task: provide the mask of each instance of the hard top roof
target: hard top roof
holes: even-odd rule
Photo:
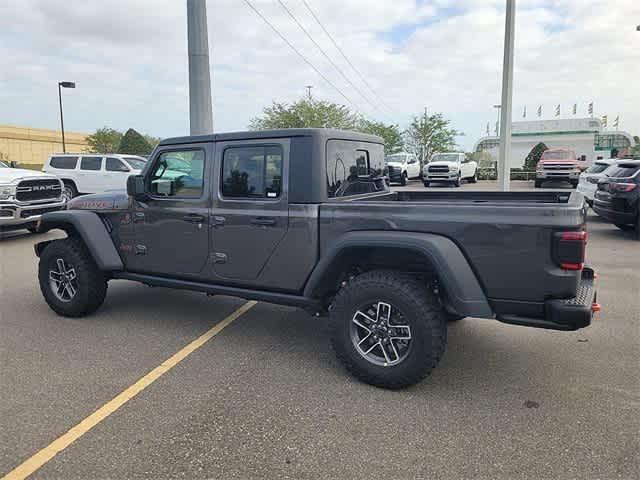
[[[188,136],[168,138],[161,141],[159,145],[171,145],[189,143],[197,143],[244,140],[298,137],[306,136],[319,137],[324,140],[335,139],[351,140],[374,143],[383,144],[384,140],[381,137],[352,131],[332,129],[312,128],[294,128],[292,129],[281,129],[232,132],[193,136]]]

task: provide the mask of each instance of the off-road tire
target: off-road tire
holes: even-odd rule
[[[407,173],[405,172],[403,172],[401,176],[400,183],[401,186],[406,186],[407,182]]]
[[[80,240],[73,238],[64,238],[66,239],[55,240],[45,247],[40,257],[38,274],[41,292],[50,308],[58,314],[67,317],[81,317],[92,313],[98,309],[104,301],[107,289],[107,280],[103,272],[99,270],[93,258]],[[56,263],[58,259],[63,259],[66,265],[72,265],[77,276],[77,292],[71,300],[65,302],[58,299],[52,290],[49,278],[50,272]]]
[[[409,275],[400,272],[381,270],[376,270],[359,275],[347,283],[334,298],[330,311],[329,319],[332,346],[338,358],[349,372],[362,381],[381,388],[396,389],[408,387],[417,383],[426,377],[437,364],[445,350],[447,330],[446,317],[438,298],[425,285]],[[355,312],[365,304],[378,301],[386,302],[399,309],[405,320],[411,328],[412,342],[406,358],[399,363],[391,366],[375,365],[363,357],[356,349],[350,335],[350,326]]]

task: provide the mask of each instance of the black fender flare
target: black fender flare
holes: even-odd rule
[[[65,231],[69,234],[76,231],[93,257],[99,269],[103,271],[120,271],[124,269],[123,263],[103,222],[95,212],[78,210],[66,210],[64,211],[52,212],[43,214],[39,223],[39,232],[46,232],[53,229],[60,229]],[[36,256],[39,255],[49,242],[42,242],[35,245]]]
[[[424,256],[434,267],[441,283],[447,292],[447,298],[451,305],[459,315],[486,318],[494,318],[494,314],[479,281],[466,258],[458,246],[449,238],[434,234],[414,232],[370,231],[357,231],[346,233],[332,243],[320,259],[310,276],[304,290],[304,296],[313,298],[317,293],[326,273],[330,271],[333,263],[345,249],[362,247],[393,248],[407,249]]]

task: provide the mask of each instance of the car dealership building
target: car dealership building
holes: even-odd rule
[[[572,118],[565,119],[526,121],[514,122],[512,128],[512,143],[510,156],[511,168],[518,168],[523,166],[525,159],[534,146],[541,142],[550,148],[558,148],[563,147],[575,150],[578,157],[583,159],[589,164],[599,158],[610,158],[618,152],[623,152],[634,144],[633,136],[622,131],[605,130],[599,118]],[[499,136],[487,136],[478,140],[473,149],[478,152],[486,151],[497,160],[498,156]]]

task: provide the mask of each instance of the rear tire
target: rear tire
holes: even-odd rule
[[[101,306],[105,299],[107,288],[107,281],[103,272],[99,270],[94,260],[84,245],[78,240],[73,237],[54,241],[47,245],[40,257],[38,277],[41,291],[49,307],[59,315],[70,317],[81,317],[94,312]]]
[[[430,183],[426,181],[424,182],[423,183],[425,188],[429,188],[430,184]]]
[[[362,381],[381,388],[396,389],[404,388],[417,383],[427,376],[439,361],[445,349],[447,328],[446,319],[438,298],[422,283],[407,274],[393,271],[376,270],[359,275],[339,291],[333,301],[329,319],[332,345],[338,358],[349,372]],[[389,329],[382,332],[381,323]]]
[[[474,174],[471,178],[468,179],[469,183],[477,183],[477,175],[475,171]]]
[[[636,229],[636,226],[627,224],[614,224],[616,227],[623,231],[632,231]]]

